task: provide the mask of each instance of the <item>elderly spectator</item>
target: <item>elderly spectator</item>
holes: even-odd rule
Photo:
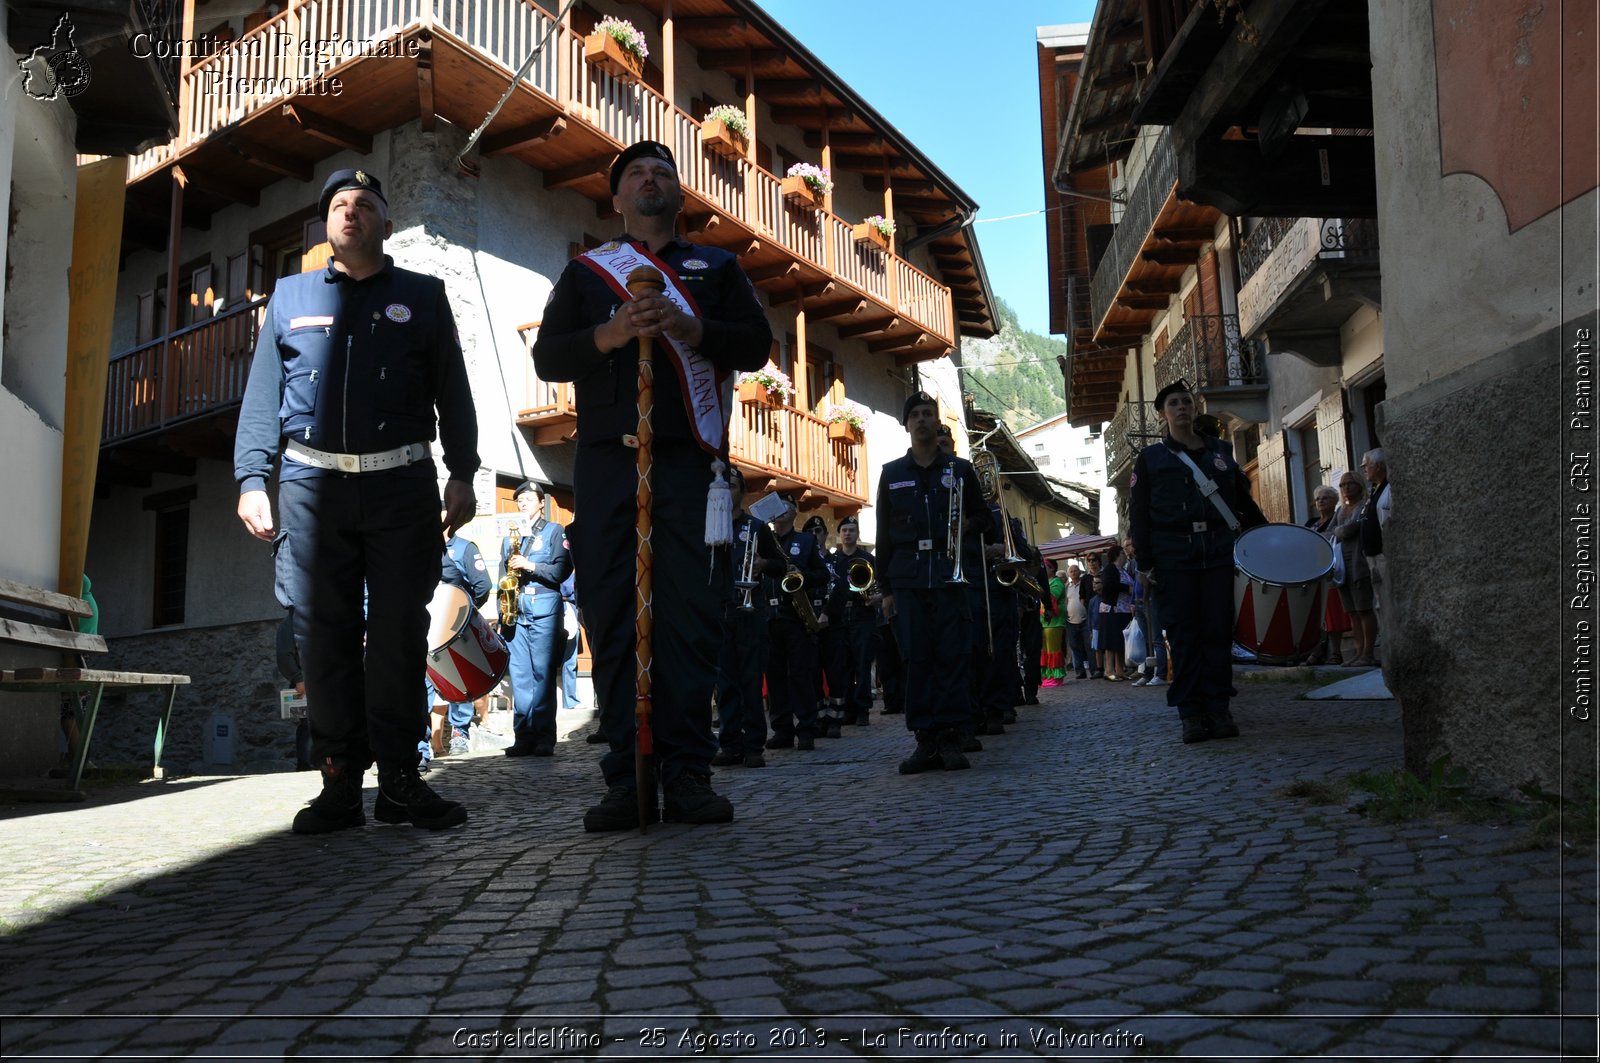
[[[1110,681],[1124,681],[1123,634],[1133,615],[1133,580],[1118,562],[1122,560],[1122,549],[1113,544],[1106,551],[1101,562],[1098,587],[1100,600],[1097,627],[1100,637],[1104,678]]]
[[[1377,633],[1373,581],[1367,558],[1361,548],[1361,520],[1364,509],[1365,487],[1361,477],[1353,472],[1346,472],[1340,477],[1339,488],[1342,503],[1334,515],[1334,539],[1342,553],[1346,577],[1339,589],[1340,602],[1351,619],[1355,656],[1349,663],[1358,666],[1370,666],[1374,664],[1372,653]]]
[[[1330,583],[1326,588],[1324,609],[1322,619],[1324,639],[1306,660],[1306,664],[1343,664],[1341,645],[1343,634],[1351,630],[1352,622],[1344,607],[1338,588]],[[1314,514],[1306,522],[1307,526],[1329,540],[1334,551],[1342,553],[1342,548],[1334,533],[1339,502],[1338,489],[1330,485],[1321,485],[1313,492]]]

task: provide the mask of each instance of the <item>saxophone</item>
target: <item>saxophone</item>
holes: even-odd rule
[[[517,572],[510,567],[511,560],[521,555],[521,535],[516,533],[520,530],[513,527],[512,531],[510,549],[505,558],[507,568],[505,574],[498,583],[498,607],[501,626],[512,627],[516,625],[519,615],[520,578]]]

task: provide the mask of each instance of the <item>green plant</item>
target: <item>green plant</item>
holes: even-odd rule
[[[770,393],[775,394],[785,401],[793,394],[793,383],[773,362],[769,362],[759,370],[742,373],[737,379],[736,384],[759,383]]]
[[[864,429],[866,418],[870,412],[865,406],[852,400],[847,399],[840,403],[830,404],[826,419],[828,423],[847,423],[858,429]]]
[[[595,32],[611,36],[623,48],[634,55],[642,61],[648,57],[648,49],[643,34],[627,20],[606,15],[595,27]]]
[[[864,219],[864,223],[870,225],[886,237],[892,237],[896,230],[895,222],[881,215],[874,215]]]
[[[721,122],[725,127],[741,136],[748,137],[749,133],[749,126],[745,113],[740,109],[730,105],[718,105],[707,112],[702,121],[703,125],[714,121]]]
[[[1545,837],[1560,835],[1592,842],[1600,825],[1600,788],[1591,783],[1581,784],[1575,797],[1569,798],[1560,794],[1547,792],[1535,784],[1528,783],[1518,787],[1519,793],[1533,801],[1533,820],[1529,829],[1536,836]]]
[[[1349,780],[1351,787],[1365,798],[1355,808],[1369,818],[1382,822],[1393,822],[1431,814],[1445,814],[1470,822],[1502,818],[1507,811],[1502,804],[1472,792],[1465,769],[1450,763],[1450,755],[1445,753],[1430,763],[1426,778],[1420,778],[1407,771],[1355,773]]]
[[[832,189],[833,183],[828,170],[809,163],[800,162],[790,166],[785,176],[802,178],[809,187],[819,194],[826,194]]]

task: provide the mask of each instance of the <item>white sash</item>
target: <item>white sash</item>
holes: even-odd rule
[[[719,370],[711,361],[683,342],[664,334],[658,338],[666,341],[678,374],[688,416],[699,446],[714,456],[719,455],[726,442],[732,399],[728,374]],[[665,282],[664,296],[688,316],[700,317],[698,309],[671,268],[643,247],[624,242],[612,241],[580,256],[581,260],[598,274],[625,302],[633,298],[626,288],[627,275],[635,268],[648,264],[660,270]]]

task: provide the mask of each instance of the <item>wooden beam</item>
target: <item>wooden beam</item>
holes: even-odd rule
[[[1118,305],[1131,310],[1155,310],[1162,309],[1168,306],[1170,300],[1168,296],[1127,294],[1118,297],[1116,301]]]
[[[730,73],[744,70],[746,49],[703,49],[698,52],[699,65],[705,68],[721,69]],[[759,64],[784,63],[789,57],[789,52],[776,48],[755,48],[748,50],[751,63]],[[691,19],[680,19],[679,24],[696,21]]]
[[[259,191],[236,182],[221,181],[209,175],[186,167],[185,171],[188,187],[241,204],[252,207],[259,206]]]
[[[1139,256],[1142,261],[1158,265],[1185,266],[1196,264],[1198,256],[1195,249],[1175,248],[1156,248],[1145,251]]]
[[[1128,104],[1106,115],[1091,122],[1085,122],[1080,125],[1078,132],[1079,137],[1090,135],[1096,133],[1120,128],[1127,125],[1131,121],[1132,115],[1132,105]]]
[[[893,179],[892,185],[897,197],[911,197],[928,196],[935,197],[935,201],[943,201],[947,200],[940,188],[931,181],[911,179]],[[885,183],[881,175],[864,175],[862,183],[866,190],[872,192],[881,192],[885,190]]]
[[[416,56],[416,76],[419,104],[419,128],[425,132],[432,132],[435,127],[436,114],[432,56],[432,36],[425,31],[418,37],[418,50]]]
[[[302,103],[285,103],[282,107],[282,114],[288,117],[307,134],[344,149],[363,155],[371,154],[372,149],[372,136],[339,121],[314,113]]]
[[[687,234],[709,234],[719,227],[723,223],[720,215],[714,212],[703,212],[705,213],[687,214],[683,215],[684,229]]]
[[[861,322],[838,326],[836,330],[839,336],[846,339],[894,330],[901,326],[901,319],[897,317],[890,317],[886,319],[876,319],[866,320]]]
[[[1281,71],[1293,47],[1319,17],[1330,0],[1253,0],[1249,10],[1250,34],[1236,23],[1204,72],[1188,94],[1188,99],[1172,128],[1172,147],[1181,156],[1198,140],[1233,124],[1252,124],[1257,116],[1249,115],[1241,121],[1234,118]]]
[[[830,143],[836,148],[871,148],[880,145],[883,139],[880,135],[872,133],[840,132],[830,131],[828,137]],[[822,132],[806,132],[804,139],[807,147],[820,148],[823,139]]]
[[[1209,243],[1216,237],[1213,227],[1204,227],[1178,228],[1157,228],[1152,233],[1158,241],[1172,243]]]
[[[880,180],[886,164],[890,167],[892,177],[897,181],[902,173],[908,179],[916,179],[925,177],[907,161],[896,154],[874,155],[849,155],[835,152],[835,159],[840,169],[855,170],[879,174]]]
[[[1102,75],[1094,79],[1092,87],[1097,91],[1105,91],[1126,86],[1132,84],[1138,79],[1138,75],[1133,68],[1129,67],[1119,72]]]
[[[837,286],[833,281],[826,281],[802,286],[798,289],[781,290],[771,295],[771,302],[775,305],[780,305],[800,298],[809,299],[819,298],[835,291]]]
[[[1144,39],[1142,19],[1134,18],[1122,22],[1110,28],[1102,40],[1105,46],[1114,46],[1136,43],[1142,43]]]
[[[786,97],[798,97],[806,99],[820,99],[822,95],[822,86],[818,81],[808,78],[759,78],[755,79],[757,95],[767,98]]]
[[[862,313],[868,309],[868,302],[864,299],[851,297],[846,299],[812,303],[806,307],[808,316],[820,320],[833,320]]]
[[[1135,294],[1151,295],[1156,294],[1177,294],[1181,289],[1182,283],[1180,278],[1165,278],[1154,277],[1135,281],[1127,281],[1124,286],[1129,291]]]
[[[543,171],[543,184],[548,189],[566,188],[598,175],[603,175],[607,173],[614,155],[608,153],[603,155],[593,156],[578,163],[557,169]]]
[[[256,143],[234,131],[224,134],[224,143],[238,156],[258,168],[303,182],[311,182],[313,171],[311,164],[297,160],[285,158],[282,153]]]
[[[693,17],[679,16],[676,20],[678,29],[683,35],[741,33],[748,29],[748,21],[740,17],[715,16]]]
[[[490,157],[508,153],[561,135],[566,129],[566,118],[558,115],[550,117],[503,132],[482,137],[478,144],[480,155]]]
[[[867,346],[870,353],[906,352],[919,350],[930,342],[932,338],[926,333],[920,331],[910,336],[895,337],[868,342]]]
[[[756,254],[761,250],[762,245],[759,240],[752,238],[735,244],[727,248],[741,258]]]
[[[791,277],[799,272],[799,264],[793,260],[761,266],[753,267],[745,270],[746,275],[752,283],[758,284]]]

